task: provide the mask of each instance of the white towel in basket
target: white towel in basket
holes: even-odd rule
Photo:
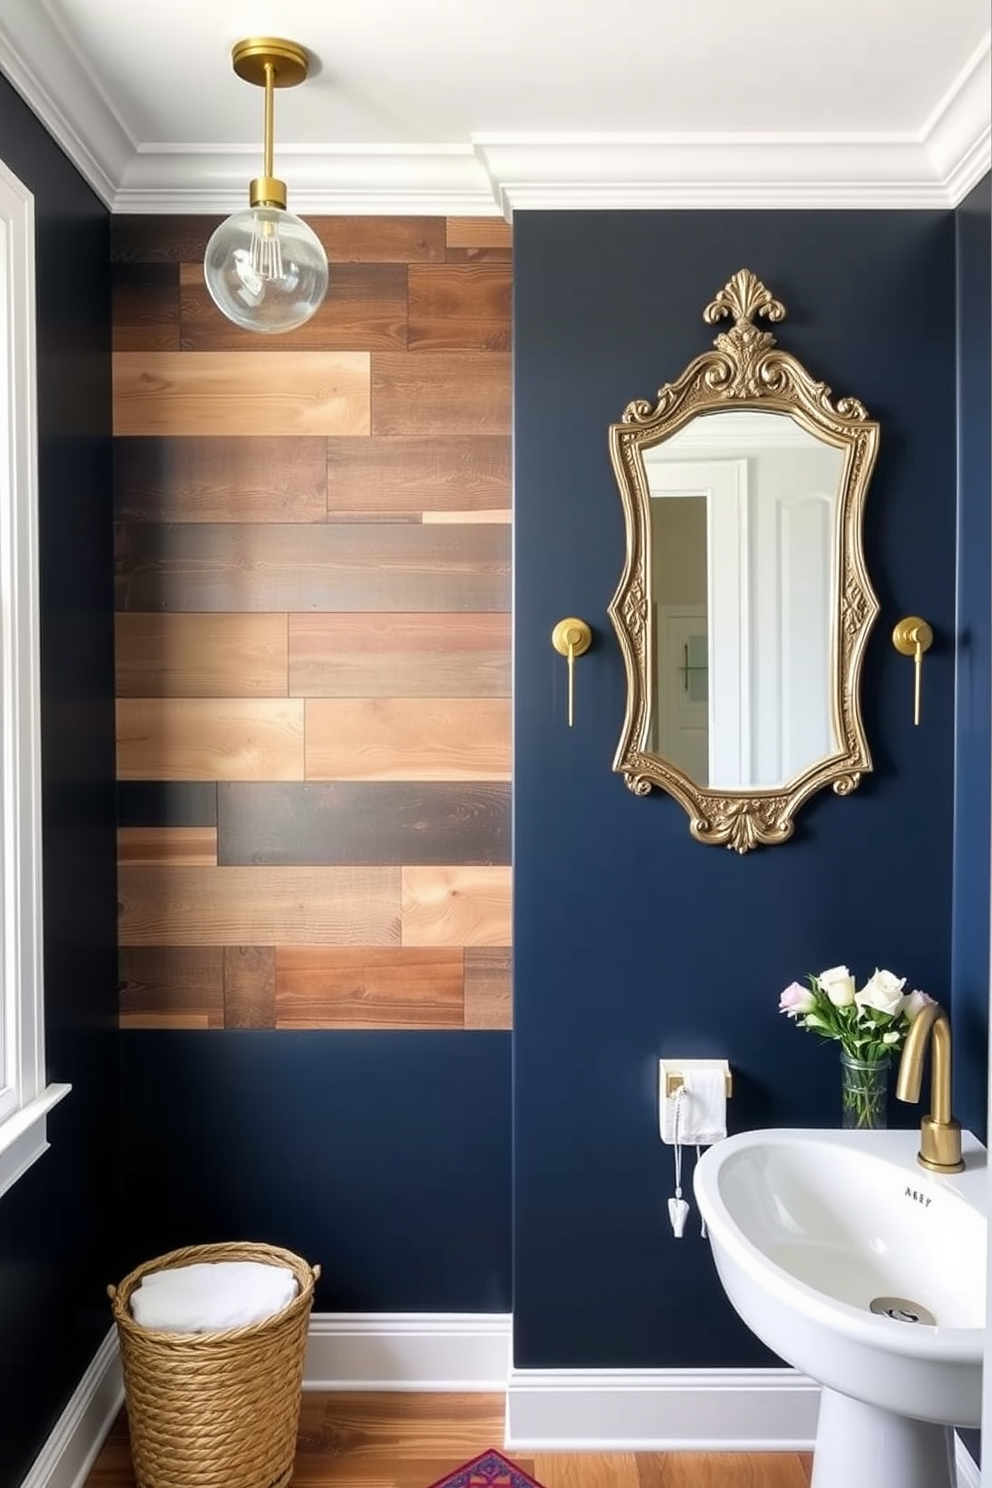
[[[130,1295],[132,1317],[142,1326],[154,1330],[187,1333],[210,1332],[239,1327],[261,1321],[286,1307],[298,1293],[296,1277],[289,1268],[256,1262],[225,1261],[190,1264],[147,1274]]]

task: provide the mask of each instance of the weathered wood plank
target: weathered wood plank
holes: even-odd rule
[[[114,351],[173,351],[179,349],[180,305],[178,266],[171,264],[127,265],[115,265],[112,275],[112,345]]]
[[[327,440],[327,502],[328,512],[375,511],[394,513],[509,508],[511,503],[511,440],[505,435],[438,435],[434,437],[339,438]]]
[[[384,436],[474,434],[509,434],[511,430],[511,375],[509,354],[500,352],[452,351],[447,352],[411,351],[404,353],[374,353],[372,359],[372,434]]]
[[[305,768],[306,780],[510,780],[510,705],[508,699],[376,699],[322,698],[306,700],[306,739]]]
[[[419,351],[469,350],[491,352],[507,352],[511,345],[511,270],[509,266],[465,264],[412,266],[409,270],[409,349]]]
[[[279,947],[276,951],[276,1026],[282,1028],[461,1028],[463,1024],[463,959],[461,950]]]
[[[510,948],[473,947],[465,948],[464,1025],[466,1029],[512,1029],[512,965]]]
[[[121,530],[118,560],[118,609],[144,611],[348,611],[367,612],[508,611],[510,606],[510,532],[505,525],[490,524],[465,527],[377,524],[272,525],[260,524],[163,524],[129,523]]]
[[[370,431],[369,385],[370,361],[368,352],[255,351],[249,356],[232,352],[117,352],[113,357],[114,434],[118,436],[153,435],[213,435],[270,436],[296,434],[361,435]]]
[[[369,868],[337,867],[279,868],[181,868],[123,865],[119,877],[120,916],[119,941],[122,945],[197,946],[325,944],[381,946],[399,944],[400,904],[399,869],[391,867]]]
[[[123,827],[151,827],[160,826],[183,827],[217,827],[217,787],[214,781],[197,782],[150,780],[117,782],[117,810],[118,824]]]
[[[201,780],[249,779],[303,779],[304,753],[304,721],[302,700],[286,699],[121,698],[117,703],[117,772],[120,779]]]
[[[267,340],[267,348],[280,352],[305,349],[331,351],[406,349],[407,341],[407,273],[405,265],[389,264],[337,264],[332,268],[329,292],[317,312],[300,327]],[[257,350],[258,334],[240,328],[223,316],[206,290],[201,263],[181,265],[181,347],[185,351]]]
[[[114,440],[115,505],[118,517],[130,521],[160,523],[261,523],[324,522],[326,515],[326,439],[318,436],[275,437],[262,441],[208,435],[200,437],[137,437]],[[347,440],[350,445],[368,444],[368,439]]]
[[[292,784],[270,782],[218,784],[218,834],[220,862],[224,865],[351,864],[489,864],[510,862],[510,788],[503,784],[452,784],[431,782],[321,783]]]
[[[483,217],[447,217],[445,224],[445,248],[512,248],[512,225],[498,215]]]
[[[493,612],[480,614],[448,613],[426,614],[290,614],[289,619],[289,692],[293,696],[509,697],[511,684],[510,615]]]
[[[407,946],[509,946],[512,942],[511,915],[511,869],[507,867],[411,867],[402,868],[402,945]]]
[[[224,978],[224,1027],[229,1028],[255,1028],[270,1029],[275,1026],[276,1000],[276,954],[273,946],[242,945],[225,947],[223,954]]]
[[[115,618],[116,693],[118,697],[278,697],[288,695],[288,626],[286,614],[241,612],[232,614],[120,613]]]
[[[122,946],[120,952],[120,1024],[122,1028],[137,1027],[223,1028],[223,959],[220,947],[147,945],[143,946]]]
[[[334,275],[342,263],[390,263],[435,262],[443,260],[445,249],[445,219],[438,217],[345,215],[341,216],[308,216],[307,221],[322,241],[330,262],[330,280],[333,294]]]

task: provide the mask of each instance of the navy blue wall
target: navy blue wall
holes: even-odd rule
[[[123,1169],[134,1263],[178,1245],[244,1238],[285,1245],[323,1267],[314,1305],[321,1311],[508,1311],[510,1307],[510,1035],[490,1032],[228,1031],[220,1035],[131,1031],[122,1041]]]
[[[115,1240],[118,1116],[112,596],[111,410],[108,214],[14,91],[0,77],[0,158],[35,194],[38,311],[44,879],[46,1029],[49,1080],[72,1083],[73,1090],[48,1119],[51,1149],[0,1201],[0,1397],[4,1402],[0,1434],[0,1484],[19,1484],[110,1324],[105,1283],[117,1279]]]
[[[955,1112],[961,1122],[984,1137],[987,1117],[987,1062],[989,1014],[990,764],[992,757],[992,666],[990,558],[992,554],[992,288],[992,178],[986,177],[957,209],[958,456],[958,641],[956,731],[952,1000],[955,1061]]]
[[[941,998],[949,995],[955,606],[955,232],[952,212],[686,212],[515,215],[515,741],[514,1338],[518,1366],[745,1366],[769,1359],[726,1303],[694,1219],[684,1240],[673,1240],[665,1210],[672,1187],[672,1154],[657,1137],[657,1057],[669,1054],[728,1056],[736,1073],[731,1128],[838,1121],[837,1051],[776,1013],[779,989],[808,972],[845,960],[859,976],[885,965]],[[624,711],[623,663],[605,612],[621,572],[624,544],[621,508],[607,453],[607,426],[633,397],[650,397],[712,341],[701,310],[736,269],[753,269],[789,309],[778,339],[839,395],[857,395],[881,425],[881,450],[866,514],[867,561],[883,610],[867,649],[863,710],[876,768],[848,800],[822,792],[801,812],[793,841],[741,857],[691,840],[685,811],[663,793],[636,799],[610,769]],[[912,667],[890,644],[892,624],[907,612],[925,615],[937,636],[924,676],[922,725],[912,727]],[[576,726],[565,727],[565,666],[549,644],[554,622],[575,613],[594,626],[594,649],[576,664]],[[920,1112],[899,1106],[892,1116],[913,1123]]]

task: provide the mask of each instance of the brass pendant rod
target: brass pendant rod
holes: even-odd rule
[[[266,61],[264,65],[264,138],[263,161],[263,177],[270,178],[274,176],[273,159],[275,68],[271,61]]]

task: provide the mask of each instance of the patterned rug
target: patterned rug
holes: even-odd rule
[[[536,1481],[496,1450],[490,1449],[455,1470],[430,1486],[430,1488],[542,1488]]]

